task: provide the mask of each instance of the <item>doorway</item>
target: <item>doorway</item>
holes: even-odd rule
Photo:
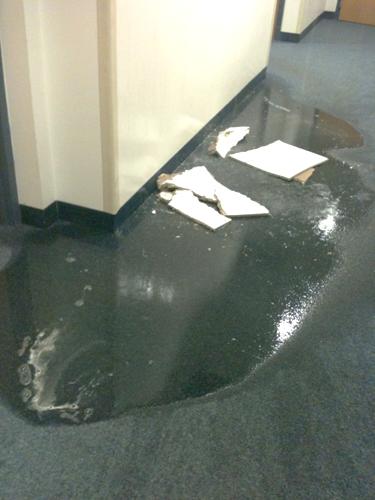
[[[20,212],[17,193],[13,158],[9,123],[6,99],[5,87],[2,60],[1,50],[0,46],[0,225],[7,224],[14,224],[20,222]]]

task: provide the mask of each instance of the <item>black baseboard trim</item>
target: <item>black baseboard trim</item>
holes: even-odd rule
[[[337,19],[337,13],[333,12],[325,11],[306,27],[304,31],[300,34],[285,32],[280,31],[277,37],[277,41],[284,41],[288,42],[297,43],[301,41],[322,19]]]
[[[92,228],[107,231],[113,231],[119,227],[129,215],[135,211],[148,197],[156,188],[156,179],[162,173],[172,173],[220,123],[223,119],[239,105],[244,98],[248,96],[265,77],[267,68],[265,68],[254,78],[226,105],[191,139],[165,164],[120,208],[116,215],[83,207],[65,202],[58,201],[54,202],[45,209],[38,209],[24,205],[20,205],[22,223],[32,225],[41,228],[47,228],[59,220],[66,221]]]
[[[321,18],[324,19],[337,19],[338,17],[338,16],[337,12],[327,11],[326,11],[322,13]]]
[[[54,202],[45,209],[39,209],[21,204],[20,206],[21,216],[21,222],[24,224],[32,225],[40,228],[44,228],[48,227],[52,224],[58,219],[57,202]]]
[[[297,43],[301,40],[301,35],[293,33],[285,32],[280,32],[277,38],[278,41],[288,42]]]
[[[114,215],[101,211],[63,202],[58,202],[58,219],[61,220],[71,222],[79,225],[83,225],[91,229],[98,229],[108,231],[113,231],[114,227]]]
[[[47,228],[59,220],[70,222],[85,226],[94,229],[98,229],[108,231],[113,231],[114,227],[114,215],[104,212],[60,201],[54,202],[45,209],[38,209],[24,205],[20,205],[21,213],[21,219],[22,223],[35,226],[41,228]]]

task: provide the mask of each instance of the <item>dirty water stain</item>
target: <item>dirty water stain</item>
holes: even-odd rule
[[[354,168],[332,159],[318,169],[305,185],[281,180],[231,161],[223,162],[208,155],[206,146],[213,138],[208,138],[180,168],[203,164],[223,183],[246,194],[269,207],[273,217],[235,221],[223,232],[212,233],[158,205],[157,214],[151,214],[156,200],[151,196],[116,235],[81,234],[69,225],[58,226],[26,240],[21,255],[1,276],[0,286],[8,299],[0,305],[2,335],[0,354],[0,390],[18,412],[41,422],[85,423],[115,416],[133,408],[164,404],[204,396],[241,381],[302,329],[306,317],[312,312],[330,277],[341,264],[343,251],[341,235],[359,226],[374,197]],[[321,111],[297,105],[265,85],[238,114],[235,122],[251,125],[251,134],[239,148],[243,150],[280,139],[319,153],[327,153],[330,149],[361,146],[362,138],[350,125]],[[83,263],[83,270],[67,275],[66,262],[73,263],[73,259]],[[90,284],[82,281],[90,268]]]

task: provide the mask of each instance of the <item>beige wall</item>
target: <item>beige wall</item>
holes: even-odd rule
[[[285,0],[283,16],[281,28],[281,32],[292,33],[299,33],[299,29],[300,19],[302,4],[302,0]]]
[[[286,0],[285,4],[281,30],[284,32],[300,34],[321,14],[325,11],[335,11],[337,6],[337,0]]]
[[[98,44],[96,0],[66,0],[62,2],[46,0],[1,0],[0,5],[0,26],[6,87],[19,198],[21,203],[38,208],[44,208],[57,199],[96,209],[103,209],[103,191],[99,101],[98,60]]]
[[[41,96],[39,86],[43,80],[42,72],[37,73],[29,70],[32,63],[29,59],[31,53],[34,63],[38,56],[39,37],[32,37],[26,27],[25,15],[22,0],[0,1],[0,35],[8,109],[19,198],[21,202],[34,207],[41,208],[48,205],[55,197],[53,175],[45,176],[45,172],[41,171],[41,157],[48,155],[48,136],[43,132],[40,138],[40,133],[45,124],[43,109],[43,103],[39,108],[36,102]]]
[[[325,11],[326,4],[326,0],[304,0],[302,4],[302,11],[301,15],[299,28],[299,32],[301,32],[307,27],[321,14]]]
[[[186,0],[75,0],[0,0],[0,30],[18,189],[21,203],[38,208],[46,208],[54,199],[114,213],[169,159],[254,77],[267,66],[276,0],[235,0],[229,2]]]
[[[331,12],[335,12],[337,8],[338,0],[326,0],[326,5],[325,10]]]
[[[103,209],[102,161],[100,123],[97,12],[95,0],[67,0],[61,1],[39,0],[41,12],[41,27],[44,38],[46,77],[46,91],[49,114],[49,122],[53,163],[56,181],[56,193],[57,199],[91,208]]]
[[[267,66],[274,18],[275,0],[234,0],[227,2],[192,0],[145,0],[129,1],[121,0],[117,2],[118,139],[118,156],[120,203],[124,203],[180,148],[253,78]]]

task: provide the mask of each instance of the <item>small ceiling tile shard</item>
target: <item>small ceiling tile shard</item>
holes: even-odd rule
[[[294,177],[293,179],[302,184],[305,184],[310,177],[314,174],[315,170],[315,168],[311,168]]]
[[[169,203],[172,199],[174,195],[174,193],[170,191],[161,191],[159,194],[159,199],[164,202],[167,203]]]
[[[168,203],[169,207],[212,230],[216,230],[228,223],[231,219],[221,214],[211,207],[200,201],[191,191],[178,189],[176,191],[168,193],[163,192],[159,195],[162,200]]]
[[[231,190],[223,186],[218,183],[216,191],[217,202],[220,212],[224,215],[230,217],[258,216],[263,215],[269,215],[269,210],[265,207],[257,202],[254,201],[245,195]]]
[[[226,158],[231,149],[235,146],[248,135],[250,131],[250,127],[246,126],[241,126],[239,127],[230,127],[225,130],[220,132],[217,137],[216,142],[213,142],[209,147],[209,153],[216,153],[222,158]]]
[[[232,158],[279,177],[290,180],[303,172],[328,160],[326,157],[305,150],[278,140],[266,146],[251,150],[230,155]]]

